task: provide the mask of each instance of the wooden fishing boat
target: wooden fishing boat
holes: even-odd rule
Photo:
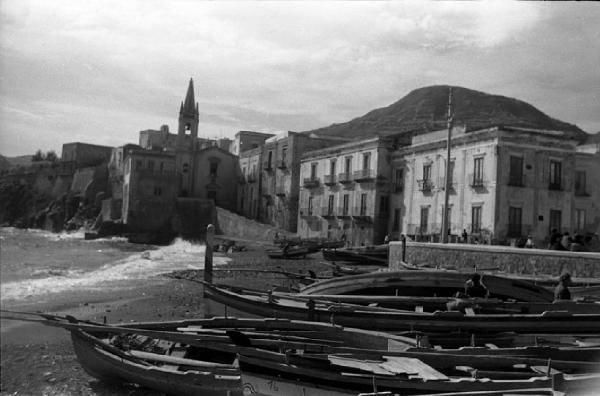
[[[493,374],[499,379],[463,376],[463,377],[447,375],[415,359],[401,359],[390,357],[377,361],[363,361],[346,357],[328,356],[326,362],[322,357],[318,357],[287,353],[283,355],[259,359],[244,355],[240,356],[240,364],[244,393],[253,395],[322,396],[391,395],[395,394],[410,395],[422,394],[459,396],[522,395],[593,394],[600,386],[600,374],[567,375],[549,369],[545,374],[541,366],[538,373],[522,371],[479,373],[484,375]]]
[[[413,330],[436,332],[461,331],[476,333],[492,333],[511,331],[518,333],[534,333],[542,329],[547,333],[600,333],[600,314],[574,314],[564,311],[548,311],[541,314],[484,314],[464,313],[456,311],[437,311],[433,313],[404,311],[400,310],[312,300],[300,301],[294,298],[275,296],[271,293],[265,293],[224,286],[218,286],[204,282],[204,297],[248,315],[255,315],[261,317],[273,317],[302,320],[329,322],[351,327],[390,331]]]
[[[295,246],[291,246],[287,245],[280,249],[267,249],[266,252],[269,258],[278,259],[284,259],[305,258],[309,254],[316,253],[321,249],[317,246],[300,246],[302,245]]]
[[[368,246],[362,247],[330,249],[323,249],[323,256],[325,260],[339,262],[356,262],[365,265],[388,265],[388,257],[389,245],[385,244],[383,245]]]
[[[384,271],[333,278],[316,282],[302,289],[301,293],[306,295],[317,294],[329,294],[333,295],[346,294],[404,296],[426,296],[449,297],[455,296],[457,292],[464,292],[465,281],[469,279],[470,274],[456,271],[438,270],[404,270],[400,271]],[[490,293],[489,297],[503,300],[512,299],[516,301],[541,302],[552,302],[554,298],[553,292],[545,288],[526,281],[488,274],[482,276],[482,283],[486,286]]]

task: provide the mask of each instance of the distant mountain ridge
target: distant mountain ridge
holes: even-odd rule
[[[26,166],[31,164],[32,155],[27,155],[12,157],[7,157],[0,154],[0,170],[10,169],[11,168],[16,167],[20,165]]]
[[[340,124],[333,124],[329,126],[305,132],[326,136],[340,136],[352,138],[359,138],[377,135],[387,135],[402,132],[418,134],[446,128],[446,120],[449,86],[445,85],[437,85],[415,89],[398,101],[386,107],[373,110],[362,116]],[[564,131],[566,136],[583,140],[589,135],[575,125],[552,118],[526,102],[516,99],[498,95],[494,95],[461,87],[452,86],[453,108],[455,125],[466,125],[468,130],[479,129],[499,125]]]

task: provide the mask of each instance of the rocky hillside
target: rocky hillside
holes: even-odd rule
[[[19,165],[24,166],[30,165],[32,156],[28,155],[13,157],[8,157],[0,155],[0,170],[8,169],[19,166]]]
[[[430,86],[414,90],[398,101],[386,107],[373,110],[362,116],[345,123],[337,124],[305,132],[328,136],[363,137],[396,133],[405,131],[418,133],[445,128],[449,86]],[[563,122],[550,117],[526,102],[512,98],[490,94],[460,87],[453,87],[453,109],[455,116],[455,125],[466,124],[469,131],[495,125],[505,125],[565,131],[568,136],[583,139],[588,135],[575,125]]]

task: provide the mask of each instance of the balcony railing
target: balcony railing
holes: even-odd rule
[[[584,197],[589,197],[590,195],[590,193],[588,193],[585,187],[576,187],[574,192],[575,196]]]
[[[352,215],[354,217],[361,218],[372,217],[370,216],[372,215],[368,214],[368,210],[366,206],[358,206],[353,208]]]
[[[282,186],[277,186],[275,192],[277,196],[285,196],[286,194],[286,189]]]
[[[526,176],[522,174],[520,175],[509,175],[508,185],[514,187],[525,187],[526,183]]]
[[[269,172],[273,170],[272,163],[266,162],[265,162],[263,166],[263,169],[268,172]]]
[[[277,168],[280,169],[286,169],[288,168],[287,161],[283,160],[281,160],[277,162]]]
[[[352,175],[350,172],[346,172],[344,173],[339,173],[338,175],[338,179],[339,183],[345,184],[353,182]]]
[[[438,185],[440,190],[444,191],[445,189],[446,184],[445,181],[445,177],[440,177],[438,180]],[[452,178],[450,180],[450,184],[449,189],[450,193],[452,193],[456,192],[456,189],[457,183],[454,182]]]
[[[417,181],[419,188],[420,191],[427,192],[431,192],[434,186],[433,187],[433,183],[431,179],[423,179]]]
[[[320,213],[322,217],[327,218],[335,217],[336,216],[335,209],[334,207],[330,207],[326,206],[321,208],[321,212]]]
[[[549,190],[553,190],[558,191],[563,190],[562,184],[559,182],[550,182],[548,188]]]
[[[325,175],[324,178],[324,184],[327,185],[335,185],[337,181],[336,179],[336,175]]]
[[[358,182],[363,182],[370,181],[375,179],[376,175],[374,171],[370,169],[361,169],[363,170],[354,171],[353,176],[354,180]]]
[[[469,174],[468,179],[469,183],[472,188],[481,188],[485,187],[486,183],[485,179],[484,179],[483,175],[471,174]]]
[[[309,188],[314,188],[319,186],[320,182],[319,178],[313,177],[315,178],[311,177],[309,178],[305,178],[303,179],[303,183],[304,187]]]
[[[257,180],[257,175],[252,173],[246,176],[246,179],[248,183],[255,183]]]
[[[311,217],[316,216],[316,214],[314,208],[306,207],[302,208],[300,208],[299,211],[301,217]]]
[[[247,181],[245,176],[239,176],[238,179],[238,183],[241,184],[246,184]]]
[[[351,208],[342,206],[337,208],[337,216],[340,217],[350,217],[350,209]]]

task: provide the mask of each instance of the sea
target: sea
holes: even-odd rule
[[[92,240],[84,240],[84,232],[56,233],[34,229],[20,229],[3,226],[0,230],[0,303],[3,308],[43,303],[71,292],[79,293],[124,289],[141,282],[155,283],[168,282],[167,278],[159,275],[179,270],[202,269],[204,264],[205,245],[177,239],[169,246],[160,246],[136,244],[129,243],[125,238],[116,237]],[[228,258],[222,257],[214,257],[215,266],[225,263]]]

